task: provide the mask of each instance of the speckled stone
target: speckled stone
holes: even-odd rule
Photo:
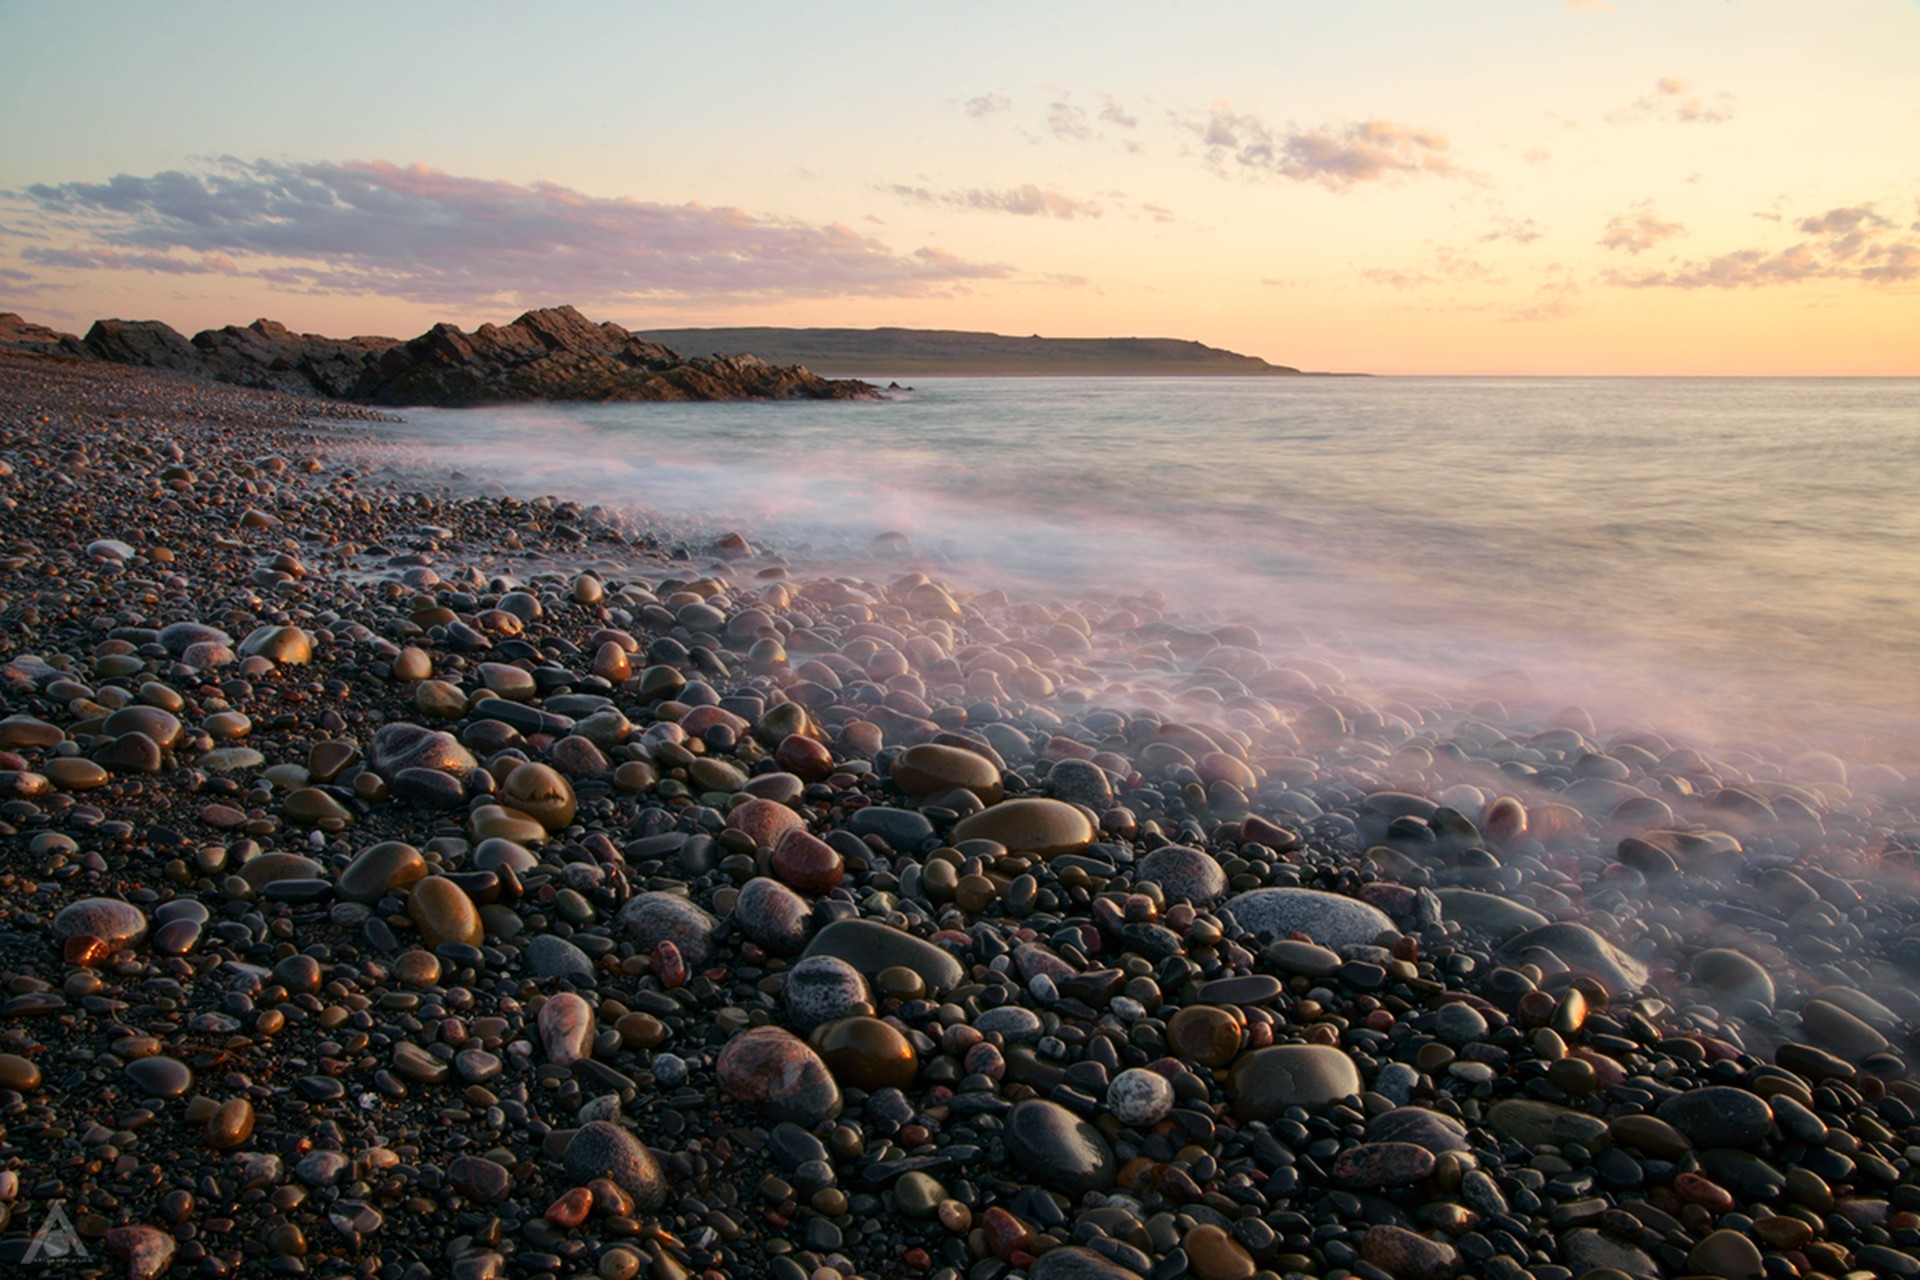
[[[831,955],[813,955],[798,961],[787,973],[784,997],[790,1025],[806,1033],[819,1025],[871,1008],[872,999],[866,978],[847,961]]]
[[[839,1116],[842,1104],[839,1090],[826,1064],[809,1045],[778,1026],[761,1026],[744,1031],[730,1039],[717,1058],[714,1072],[722,1088],[730,1095],[774,1120],[789,1120],[807,1127]]]
[[[706,966],[713,957],[711,935],[720,922],[686,897],[662,891],[651,891],[635,895],[619,911],[617,921],[643,950],[650,950],[663,941],[672,941],[689,965],[698,968]]]
[[[1132,1068],[1121,1072],[1110,1081],[1106,1097],[1108,1108],[1121,1123],[1137,1129],[1146,1129],[1164,1119],[1172,1109],[1176,1098],[1172,1083],[1162,1074],[1142,1068]]]
[[[669,1188],[664,1171],[652,1152],[631,1132],[610,1121],[593,1121],[581,1127],[568,1142],[563,1154],[563,1162],[570,1176],[584,1184],[598,1178],[608,1178],[632,1197],[637,1208],[651,1213],[665,1203]]]
[[[1300,888],[1279,887],[1252,890],[1233,897],[1221,908],[1263,943],[1271,943],[1297,933],[1318,944],[1334,949],[1373,943],[1381,934],[1394,932],[1392,921],[1381,911],[1365,903],[1331,893]]]
[[[97,937],[114,950],[133,944],[146,936],[148,929],[147,917],[139,908],[116,899],[88,898],[73,903],[61,910],[54,918],[53,931],[56,937],[63,939],[79,935]]]
[[[536,1019],[539,1036],[549,1061],[562,1067],[592,1057],[595,1030],[595,1017],[592,1009],[582,997],[572,992],[561,992],[550,997],[542,1004]]]
[[[1201,907],[1210,906],[1226,895],[1229,887],[1226,875],[1218,860],[1202,850],[1180,845],[1166,845],[1154,851],[1141,860],[1136,873],[1137,884],[1158,884],[1168,902],[1188,902]]]
[[[733,920],[742,933],[771,953],[784,956],[797,954],[806,944],[811,926],[811,909],[806,900],[778,880],[768,877],[754,877],[741,888],[733,913]]]

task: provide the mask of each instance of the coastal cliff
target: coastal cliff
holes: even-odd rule
[[[878,392],[861,381],[823,379],[796,365],[777,366],[751,355],[713,355],[689,359],[610,322],[594,323],[570,306],[529,311],[505,326],[483,325],[470,333],[443,323],[410,340],[366,336],[342,338],[297,333],[272,320],[202,331],[189,339],[160,321],[98,320],[83,338],[65,334],[0,313],[0,347],[198,375],[234,385],[375,405],[456,407],[532,401],[675,401],[871,398]]]

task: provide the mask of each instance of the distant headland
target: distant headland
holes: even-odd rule
[[[682,351],[751,351],[774,363],[795,363],[829,373],[877,377],[956,375],[995,376],[1324,376],[1190,340],[1134,337],[1074,338],[1019,337],[983,332],[885,327],[875,329],[741,327],[646,330],[649,337]]]

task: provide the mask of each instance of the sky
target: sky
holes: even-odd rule
[[[99,316],[163,320],[186,332],[267,316],[308,332],[410,336],[443,319],[469,327],[561,302],[635,329],[713,325],[913,326],[1023,334],[1192,338],[1300,368],[1415,374],[1920,375],[1920,1],[1547,0],[1471,3],[855,3],[296,5],[0,2],[0,309],[77,332]]]

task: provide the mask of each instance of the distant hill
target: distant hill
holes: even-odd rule
[[[1066,338],[1020,337],[956,330],[744,327],[727,328],[645,329],[644,337],[689,354],[748,351],[774,364],[801,364],[816,373],[831,376],[1001,375],[1240,376],[1301,375],[1301,370],[1188,340],[1157,338]]]

